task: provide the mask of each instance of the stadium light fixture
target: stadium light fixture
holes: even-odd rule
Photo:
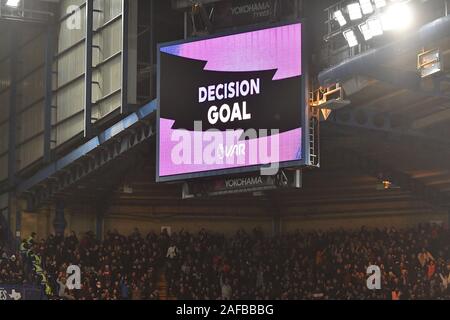
[[[407,4],[403,2],[404,3],[395,3],[389,6],[384,14],[381,15],[382,26],[385,31],[395,30],[396,31],[404,30],[411,26],[413,19],[413,14],[411,8]]]
[[[343,32],[344,37],[346,40],[350,48],[354,47],[358,45],[358,41],[354,31],[351,29],[350,29]]]
[[[365,41],[371,40],[373,36],[368,23],[366,22],[359,24],[359,29],[363,36]]]
[[[417,68],[422,78],[425,78],[441,72],[442,71],[441,54],[439,49],[433,49],[431,50],[422,52],[418,54],[418,64]]]
[[[366,15],[369,14],[373,13],[374,10],[372,5],[371,0],[359,0],[360,5],[362,13]]]
[[[367,22],[368,25],[372,35],[374,37],[383,35],[383,29],[381,21],[377,18],[372,18],[374,19],[369,19]]]
[[[374,0],[375,7],[379,9],[385,7],[386,5],[386,0]]]
[[[336,10],[338,11],[334,12],[334,17],[337,22],[338,22],[341,27],[346,25],[347,23],[347,22],[341,10]]]
[[[362,14],[360,4],[355,2],[355,3],[348,4],[347,7],[348,13],[351,20],[357,20],[362,18]]]
[[[17,8],[20,2],[20,0],[7,0],[6,5],[6,6],[11,7]]]
[[[372,18],[374,19],[370,19],[365,22],[361,23],[358,27],[364,38],[366,42],[374,37],[382,35],[384,33],[383,30],[382,25],[380,20],[376,18]]]
[[[386,190],[391,188],[392,184],[392,182],[388,180],[384,180],[382,181],[383,187],[385,190]]]

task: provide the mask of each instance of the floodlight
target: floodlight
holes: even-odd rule
[[[338,11],[334,12],[334,19],[338,22],[341,27],[347,24],[347,22],[341,10],[336,10]]]
[[[368,25],[371,33],[373,37],[382,35],[383,33],[383,28],[380,19],[376,18],[372,19],[369,19],[367,22]]]
[[[441,55],[439,49],[435,49],[423,52],[418,55],[418,70],[422,78],[425,78],[441,72],[442,68]]]
[[[344,37],[346,40],[349,46],[349,47],[353,47],[357,45],[358,45],[358,41],[354,32],[352,29],[350,29],[343,32]]]
[[[412,24],[413,18],[413,14],[411,8],[405,3],[396,3],[389,6],[386,11],[381,17],[382,21],[382,26],[385,31],[392,30],[403,30],[408,28]]]
[[[386,6],[386,0],[374,0],[374,2],[377,9],[378,7],[378,9]]]
[[[371,5],[371,0],[359,0],[360,6],[363,14],[368,15],[366,14],[371,14],[374,10],[372,4]]]
[[[359,29],[363,36],[366,41],[370,40],[374,37],[379,36],[383,34],[383,30],[381,22],[378,18],[372,18],[358,25]]]
[[[369,24],[367,22],[363,22],[365,23],[362,23],[358,26],[360,31],[361,32],[363,36],[365,41],[366,41],[370,40],[373,36],[370,29]]]
[[[358,4],[360,3],[350,3],[352,4],[348,4],[347,7],[348,13],[351,20],[357,20],[362,18],[362,14],[360,5]]]
[[[6,5],[6,6],[11,7],[17,8],[20,2],[20,0],[7,0]]]

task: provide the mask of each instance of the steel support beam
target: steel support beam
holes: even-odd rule
[[[16,200],[15,213],[16,217],[15,218],[15,232],[14,236],[16,243],[16,247],[19,247],[21,241],[22,233],[21,235],[22,225],[22,212]]]
[[[385,67],[380,65],[368,63],[361,68],[361,73],[370,77],[390,84],[400,88],[403,88],[415,91],[421,90],[420,86],[421,80],[420,76],[416,72],[403,70],[396,68],[389,67]]]
[[[64,211],[65,211],[65,205],[63,201],[62,200],[58,200],[56,201],[55,210],[55,217],[53,222],[53,226],[55,231],[56,236],[64,236],[64,232],[66,227],[66,223]]]
[[[422,129],[447,121],[450,119],[450,104],[446,104],[448,105],[442,106],[442,109],[444,110],[440,110],[430,115],[421,118],[416,120],[411,123],[412,128],[417,129]]]
[[[208,34],[212,34],[214,31],[214,27],[210,19],[205,7],[201,2],[199,5],[199,10],[200,10],[199,14],[205,25],[206,30]]]
[[[45,56],[45,93],[44,116],[44,163],[48,164],[51,160],[51,136],[52,106],[52,95],[53,89],[52,85],[53,81],[53,62],[54,50],[55,30],[55,26],[52,24],[47,25],[46,49]]]
[[[155,86],[156,81],[156,76],[154,76],[155,64],[156,47],[155,36],[154,24],[155,16],[155,9],[154,0],[150,0],[150,23],[149,21],[150,27],[150,62],[151,68],[150,81],[150,88],[149,92],[150,94],[150,98],[153,99],[156,97],[154,88]]]
[[[122,135],[119,139],[111,141],[105,145],[97,148],[92,152],[68,166],[65,170],[56,172],[55,174],[44,182],[31,188],[27,194],[29,202],[29,210],[35,210],[43,204],[65,193],[71,188],[82,182],[96,172],[110,164],[116,159],[147,140],[155,134],[154,128],[140,123],[140,127]]]
[[[12,218],[15,213],[13,210],[14,206],[14,197],[13,193],[9,192],[7,194],[7,210],[6,223],[7,227],[6,231],[7,237],[8,242],[12,250],[12,247],[15,243],[15,236],[12,231],[13,229],[12,222]]]
[[[268,193],[267,195],[267,199],[262,200],[267,202],[265,206],[268,216],[269,214],[272,218],[272,235],[274,236],[278,236],[281,234],[282,230],[281,215],[281,211],[282,205],[280,204],[279,197],[278,193],[273,192],[275,193]]]
[[[92,75],[93,69],[92,65],[93,55],[93,24],[94,0],[86,0],[86,15],[85,28],[86,32],[85,39],[85,73],[84,116],[84,137],[89,138],[93,135],[92,120]]]
[[[355,168],[361,172],[380,179],[385,179],[405,190],[409,191],[419,199],[426,202],[436,209],[441,210],[447,210],[450,206],[450,200],[447,194],[438,190],[428,186],[424,183],[408,174],[399,170],[383,164],[377,160],[358,153],[352,150],[344,149],[340,149],[335,152],[334,156],[336,160],[348,164],[349,167]]]
[[[274,236],[278,236],[281,234],[282,230],[281,223],[281,219],[279,214],[272,216],[272,235]]]
[[[382,114],[374,112],[369,111],[355,110],[347,110],[337,110],[332,112],[325,122],[326,123],[331,123],[353,127],[386,132],[392,132],[401,133],[406,131],[400,129],[402,128],[395,129],[392,125],[391,117],[387,114]]]
[[[11,187],[15,186],[16,182],[16,169],[17,165],[16,152],[16,141],[17,119],[18,102],[17,100],[18,96],[17,91],[17,65],[18,67],[17,50],[16,52],[18,40],[19,35],[14,32],[13,26],[9,31],[10,52],[10,84],[9,107],[8,150],[8,176],[9,186]]]
[[[72,164],[81,159],[101,146],[113,140],[133,127],[150,117],[150,115],[155,114],[158,101],[154,100],[153,101],[142,107],[136,112],[128,116],[82,145],[71,152],[50,164],[19,184],[16,191],[20,194],[28,191],[32,188],[45,182],[45,181],[59,172],[67,169]],[[155,133],[154,128],[152,128],[152,134]]]
[[[17,188],[18,194],[27,199],[28,209],[33,210],[74,186],[92,174],[109,164],[118,157],[129,151],[155,135],[156,129],[151,115],[155,115],[156,105],[156,99],[114,125],[89,141],[63,157],[55,161],[28,179],[19,184]]]
[[[450,225],[450,208],[448,209],[447,222],[447,226]]]
[[[344,110],[333,111],[326,121],[324,121],[325,124],[330,123],[338,125],[383,132],[398,135],[415,137],[429,140],[444,146],[450,146],[448,140],[437,136],[431,136],[418,130],[412,129],[409,127],[408,123],[394,123],[397,121],[402,121],[402,117],[394,118],[387,113],[381,113],[365,110],[354,110],[346,109]]]
[[[128,66],[129,68],[128,62],[129,32],[129,4],[128,0],[122,0],[122,44],[121,65],[122,69],[121,90],[121,113],[129,113],[128,98]]]
[[[184,39],[186,40],[189,36],[189,15],[187,10],[185,10],[183,16],[184,22]]]
[[[390,68],[368,63],[367,65],[360,69],[360,74],[368,76],[372,78],[383,82],[388,83],[398,88],[402,89],[406,89],[412,91],[417,94],[424,96],[429,96],[445,98],[450,99],[450,94],[443,92],[439,89],[440,87],[440,82],[436,82],[434,90],[429,90],[422,88],[421,83],[422,79],[416,72],[403,70],[395,68]]]
[[[104,213],[102,209],[103,208],[97,208],[96,213],[96,236],[97,240],[102,241],[103,239],[103,231],[104,217]]]

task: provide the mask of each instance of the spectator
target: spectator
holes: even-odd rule
[[[434,260],[434,259],[430,252],[428,252],[424,247],[421,252],[418,255],[418,259],[421,266],[424,267],[430,260]]]
[[[396,289],[392,291],[392,300],[400,300],[401,294],[400,290],[397,287]]]
[[[52,236],[39,242],[34,236],[22,243],[23,249],[33,252],[34,261],[42,261],[43,273],[47,275],[54,292],[66,299],[159,299],[158,281],[160,272],[165,272],[168,294],[179,299],[391,299],[449,299],[450,238],[447,230],[440,226],[421,225],[415,228],[400,230],[390,228],[369,230],[365,228],[355,231],[336,230],[327,232],[294,232],[273,237],[266,236],[259,230],[248,232],[240,230],[232,237],[200,230],[197,234],[184,231],[158,234],[150,233],[143,237],[137,228],[127,237],[115,231],[107,232],[104,240],[99,242],[91,231],[79,238],[72,232],[67,238]],[[26,268],[24,257],[9,254],[0,246],[0,283],[14,284],[37,280]],[[68,290],[64,284],[65,271],[70,264],[77,264],[82,268],[82,290]],[[369,290],[366,286],[366,268],[372,264],[379,265],[381,272],[381,290]]]
[[[67,290],[66,283],[66,278],[62,277],[62,278],[57,280],[57,282],[59,286],[58,295],[61,299],[73,300],[76,299],[65,291]]]
[[[225,279],[221,284],[222,299],[225,300],[230,300],[232,296],[232,289],[228,281],[228,279]]]
[[[171,245],[168,249],[167,252],[166,257],[170,259],[172,259],[176,258],[177,254],[177,250],[178,250],[176,246],[175,245]]]
[[[132,300],[141,300],[141,289],[135,284],[133,285],[132,294]]]
[[[447,271],[446,275],[443,275],[441,272],[439,275],[441,279],[442,283],[442,287],[444,292],[447,291],[449,283],[450,283],[450,275]]]

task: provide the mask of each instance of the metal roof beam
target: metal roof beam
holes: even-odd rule
[[[137,124],[138,122],[147,118],[156,111],[157,102],[154,99],[152,102],[142,107],[136,112],[123,119],[111,127],[107,129],[84,144],[74,150],[68,154],[46,166],[31,177],[20,183],[17,187],[17,192],[22,193],[61,171],[71,165],[76,161],[86,156],[100,147],[103,147],[105,143],[109,142],[112,138],[122,134],[131,127]],[[149,134],[152,135],[157,131],[153,129]]]

